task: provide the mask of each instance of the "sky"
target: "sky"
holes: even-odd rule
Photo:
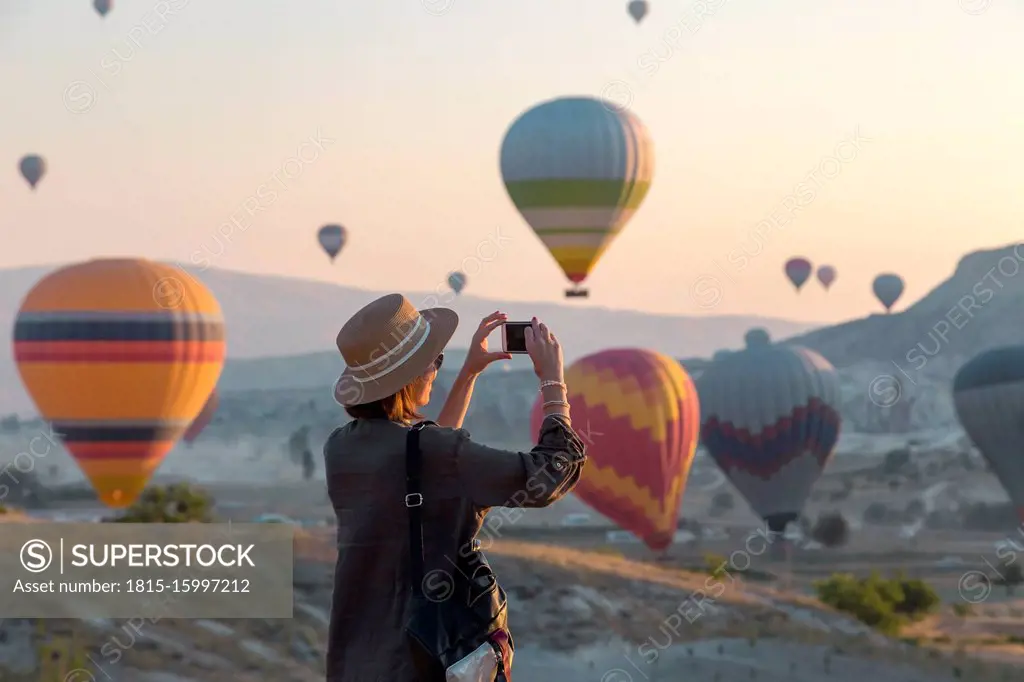
[[[570,303],[690,315],[761,314],[815,322],[836,322],[880,311],[869,284],[879,272],[899,272],[908,284],[899,310],[950,275],[963,253],[1020,240],[1024,174],[1018,153],[1024,138],[1024,7],[1016,0],[700,0],[650,0],[650,15],[637,27],[622,0],[515,0],[388,0],[273,2],[266,0],[119,0],[103,20],[86,0],[5,0],[0,6],[0,158],[8,158],[8,172],[0,172],[0,268],[126,255],[328,281],[378,290],[422,291],[442,286],[449,270],[464,269],[473,294],[501,299],[562,301],[564,275],[513,207],[501,183],[497,157],[505,130],[524,109],[562,94],[602,96],[631,109],[650,130],[657,158],[648,199],[591,273],[589,299]],[[828,294],[811,281],[798,296],[781,272],[792,255],[837,267],[839,279]],[[344,223],[351,239],[333,266],[316,244],[315,231],[324,223]],[[15,167],[26,152],[44,155],[50,171],[33,193]],[[801,182],[816,189],[795,214],[785,207]]]

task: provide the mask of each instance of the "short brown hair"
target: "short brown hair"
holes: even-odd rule
[[[419,378],[405,386],[397,392],[380,400],[346,407],[346,411],[353,419],[386,419],[396,422],[410,422],[422,420],[423,416],[416,411],[415,396],[419,389]]]

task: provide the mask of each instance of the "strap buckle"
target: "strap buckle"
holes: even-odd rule
[[[413,493],[405,495],[405,503],[406,507],[417,507],[422,506],[423,502],[423,497],[421,493]]]

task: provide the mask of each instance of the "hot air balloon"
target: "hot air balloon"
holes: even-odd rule
[[[885,306],[887,313],[890,312],[892,307],[901,296],[904,290],[904,281],[899,275],[886,273],[878,275],[873,282],[873,291],[877,299]]]
[[[784,270],[787,277],[795,287],[798,292],[810,276],[812,271],[812,265],[807,259],[798,257],[793,258],[786,262]]]
[[[42,278],[24,298],[14,324],[13,350],[20,377],[42,416],[50,423],[95,489],[101,501],[110,507],[126,507],[136,499],[162,460],[202,410],[219,377],[225,356],[224,324],[219,304],[206,287],[178,268],[141,259],[100,259],[63,267]]]
[[[834,267],[827,265],[818,267],[816,275],[818,280],[827,291],[836,279],[836,271]]]
[[[20,160],[19,169],[21,174],[29,184],[33,191],[41,179],[45,174],[47,169],[45,160],[41,156],[35,155],[27,155]]]
[[[94,7],[98,14],[99,13],[101,17],[105,17],[108,14],[112,7],[112,0],[94,0]]]
[[[746,334],[746,349],[719,358],[706,370],[697,383],[702,413],[701,442],[725,474],[774,533],[782,533],[788,523],[798,518],[812,488],[831,456],[840,430],[840,386],[838,376],[831,364],[814,351],[796,346],[773,345],[766,331],[755,329]]]
[[[216,388],[210,395],[203,407],[200,413],[187,429],[183,435],[183,439],[187,444],[191,444],[200,434],[212,420],[219,406],[219,396]]]
[[[345,242],[348,238],[348,231],[340,225],[324,225],[317,236],[323,249],[331,259],[332,264],[345,245]]]
[[[585,427],[589,461],[575,492],[583,501],[641,539],[654,551],[662,551],[671,544],[677,528],[679,507],[698,439],[700,409],[696,392],[688,375],[674,359],[652,351],[633,349],[605,350],[578,360],[565,373],[574,424]],[[532,431],[538,431],[542,419],[542,405],[539,397],[531,414]]]
[[[648,3],[644,0],[632,0],[628,5],[628,11],[632,18],[639,24],[648,12]]]
[[[466,275],[461,272],[453,272],[448,275],[447,280],[450,286],[458,295],[466,285]]]
[[[1024,451],[1020,448],[1024,438],[1024,346],[1018,345],[989,350],[978,355],[962,366],[955,376],[953,386],[953,399],[958,418],[968,436],[978,448],[1008,493],[1021,522],[1024,523]]]
[[[587,290],[579,288],[600,258],[639,207],[650,188],[654,163],[653,145],[643,124],[630,112],[609,102],[586,97],[564,97],[544,102],[525,112],[511,125],[503,140],[500,156],[501,173],[511,200],[554,257],[575,287],[566,292],[566,297],[587,296]]]

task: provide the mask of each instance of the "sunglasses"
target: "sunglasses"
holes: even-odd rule
[[[443,365],[444,355],[442,352],[435,360],[433,364],[435,371],[439,371]]]

